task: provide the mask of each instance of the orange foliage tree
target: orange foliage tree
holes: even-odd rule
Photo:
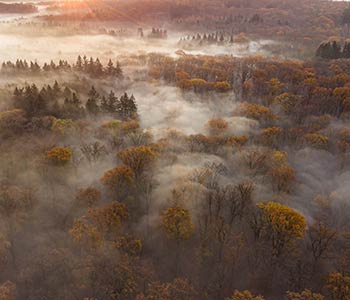
[[[126,166],[118,166],[106,172],[105,173],[101,179],[101,183],[107,187],[111,193],[111,194],[122,197],[123,196],[128,192],[129,188],[133,185],[134,181],[134,172],[130,167]]]

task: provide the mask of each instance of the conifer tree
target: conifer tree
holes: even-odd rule
[[[98,105],[99,99],[99,95],[95,89],[93,85],[88,95],[89,97],[86,104],[86,108],[89,113],[93,114],[97,114],[99,111],[99,103]]]

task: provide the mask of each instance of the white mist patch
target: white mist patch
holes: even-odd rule
[[[188,54],[197,55],[231,55],[240,57],[257,54],[258,53],[267,54],[263,49],[264,45],[273,43],[273,41],[251,41],[250,43],[242,45],[238,44],[228,45],[213,45],[204,47],[189,49],[183,49],[178,43],[180,36],[178,33],[170,34],[170,38],[163,40],[158,39],[136,38],[136,31],[134,37],[118,37],[105,34],[80,34],[57,32],[46,32],[45,29],[38,27],[23,28],[23,33],[19,28],[2,25],[0,28],[0,42],[1,61],[21,59],[36,61],[42,63],[52,60],[64,59],[74,63],[78,55],[82,55],[98,57],[102,60],[116,57],[120,55],[133,55],[151,53],[162,53],[173,57],[177,57],[176,51],[181,50]]]
[[[149,83],[139,83],[132,86],[134,87],[129,91],[132,92],[137,100],[138,110],[141,120],[142,127],[152,129],[154,136],[159,137],[162,133],[162,132],[170,128],[178,129],[186,134],[205,133],[205,123],[215,114],[205,105],[198,101],[194,101],[190,102],[184,98],[181,90],[175,87],[161,86]]]

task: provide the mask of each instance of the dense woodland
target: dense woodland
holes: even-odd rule
[[[350,12],[344,3],[290,0],[280,1],[227,0],[209,1],[187,1],[104,1],[93,7],[89,2],[54,2],[50,8],[62,13],[44,17],[64,22],[74,10],[74,18],[108,20],[118,14],[113,5],[124,8],[122,16],[132,8],[134,19],[152,13],[159,17],[166,10],[169,21],[182,27],[189,23],[193,31],[182,34],[176,46],[191,44],[194,49],[245,44],[256,35],[264,38],[277,27],[286,29],[285,39],[302,41],[310,34],[305,51],[313,54],[301,59],[269,55],[215,55],[189,54],[177,47],[170,56],[156,51],[115,56],[108,52],[102,57],[79,55],[77,59],[60,58],[42,63],[22,57],[1,61],[0,82],[0,300],[350,300],[350,125],[350,45],[345,31],[350,22]],[[155,24],[146,40],[152,47],[155,40],[171,39],[171,32]],[[237,32],[211,27],[215,24],[242,24]],[[301,35],[302,27],[306,19],[312,26]],[[141,26],[137,26],[140,39],[145,37]]]

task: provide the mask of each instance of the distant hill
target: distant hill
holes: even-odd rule
[[[38,11],[36,6],[32,5],[33,4],[17,3],[6,3],[0,2],[0,13],[34,13]]]

